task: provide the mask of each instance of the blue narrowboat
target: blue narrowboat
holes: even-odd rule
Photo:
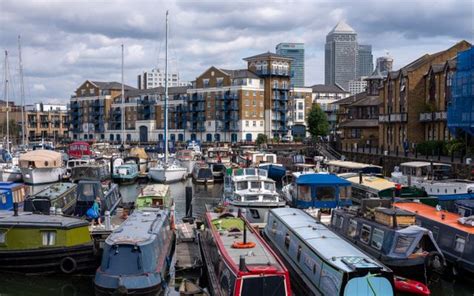
[[[105,215],[105,211],[109,211],[112,215],[120,204],[121,204],[122,200],[118,185],[113,183],[109,183],[108,185],[104,184],[97,180],[96,181],[88,180],[80,180],[77,187],[77,192],[76,205],[74,211],[74,216],[85,216],[87,211],[93,204],[97,196],[101,199],[101,215]]]
[[[22,184],[11,182],[0,182],[0,210],[13,210],[13,203],[17,202],[21,208],[27,194],[27,187]]]
[[[258,166],[260,168],[268,171],[268,177],[277,182],[281,182],[283,178],[286,174],[286,169],[282,164],[274,163],[263,163]]]
[[[458,214],[463,217],[467,217],[474,216],[474,200],[459,200],[455,201],[455,209]]]
[[[291,208],[278,208],[270,211],[267,224],[264,230],[264,234],[269,243],[285,262],[290,271],[293,289],[303,295],[382,295],[387,296],[394,295],[394,278],[391,270],[334,233],[327,227],[302,210]]]
[[[288,185],[284,186],[283,191],[291,206],[302,209],[317,208],[335,208],[341,206],[349,206],[353,204],[350,198],[351,186],[350,182],[335,175],[323,173],[308,173],[300,175]]]
[[[101,265],[97,270],[94,280],[96,295],[157,295],[162,291],[169,268],[169,264],[174,248],[174,234],[170,226],[170,212],[166,210],[152,209],[134,211],[125,222],[106,239],[102,259]]]

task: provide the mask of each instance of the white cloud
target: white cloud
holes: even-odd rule
[[[34,90],[38,92],[42,92],[46,91],[46,86],[43,84],[34,84],[33,86],[33,90]]]

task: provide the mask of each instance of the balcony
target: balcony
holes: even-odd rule
[[[431,122],[433,119],[433,113],[431,112],[423,112],[425,113],[420,113],[419,116],[419,121],[422,122]]]
[[[395,113],[391,114],[379,115],[379,122],[384,123],[406,123],[407,121],[407,113]]]
[[[444,110],[444,112],[435,112],[434,115],[434,120],[437,121],[443,121],[447,120],[447,114]]]

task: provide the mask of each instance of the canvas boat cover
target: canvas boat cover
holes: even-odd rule
[[[442,254],[442,252],[439,248],[433,236],[432,232],[425,228],[415,225],[413,225],[400,230],[399,230],[394,233],[395,236],[393,240],[395,242],[392,246],[392,248],[387,255],[394,258],[406,258],[413,253],[418,244],[422,239],[424,235],[428,235],[434,246],[435,246],[438,253]]]
[[[45,168],[62,167],[62,157],[61,153],[53,151],[47,150],[35,150],[33,151],[27,152],[21,155],[20,156],[19,161],[20,167],[27,168],[25,167],[33,166],[36,168]]]
[[[135,157],[137,157],[141,159],[148,159],[148,156],[144,149],[145,148],[135,147],[133,148],[132,148],[130,152],[130,156]]]

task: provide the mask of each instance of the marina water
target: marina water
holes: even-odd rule
[[[6,274],[0,274],[0,296],[62,296],[85,296],[94,295],[93,275],[89,276],[54,276],[42,277]],[[193,186],[193,215],[199,217],[205,212],[205,203],[211,203],[218,202],[222,194],[222,184],[206,185],[208,186],[193,184],[189,178],[186,182],[182,182],[170,184],[171,194],[175,201],[176,218],[179,220],[185,215],[185,190],[186,186]],[[463,282],[450,282],[440,279],[439,281],[430,284],[431,295],[440,296],[470,296],[474,295],[474,284]],[[131,202],[135,200],[140,190],[141,185],[137,184],[121,186],[120,189],[124,202]],[[30,192],[35,193],[45,188],[45,186],[31,186]],[[180,295],[172,291],[168,291],[168,295]]]

